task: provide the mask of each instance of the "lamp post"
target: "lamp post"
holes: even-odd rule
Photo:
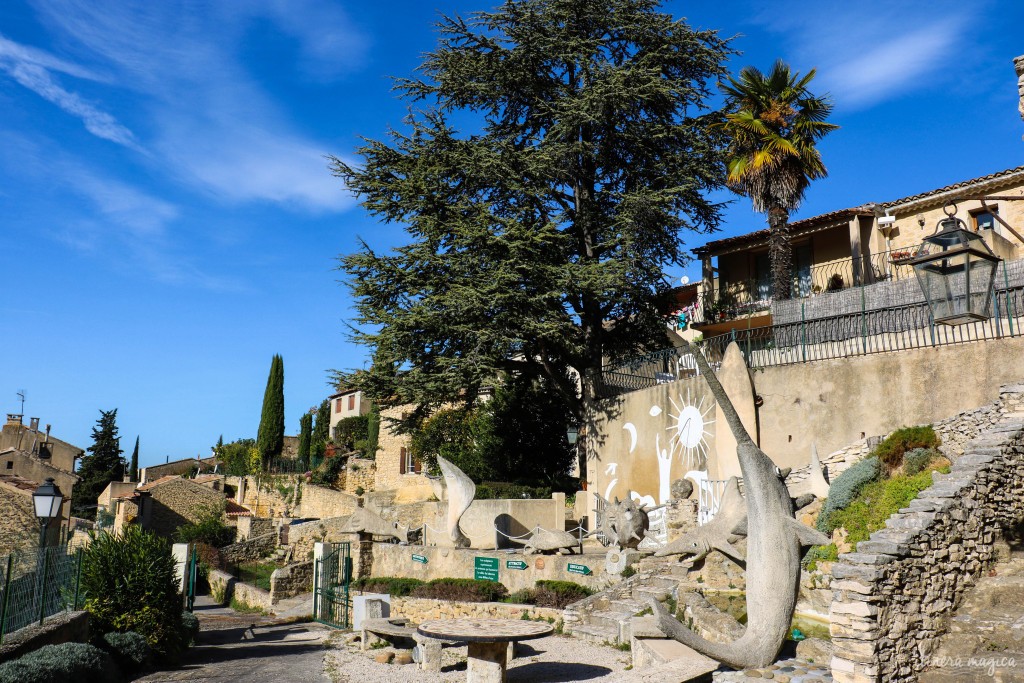
[[[33,492],[33,499],[36,517],[40,520],[41,527],[40,542],[40,549],[45,548],[46,544],[45,534],[49,523],[52,519],[60,517],[63,495],[52,477],[46,479],[44,483]]]
[[[935,233],[926,239],[911,262],[934,322],[954,326],[966,323],[986,320],[991,317],[992,295],[997,265],[1002,260],[994,254],[979,234],[969,231],[963,221],[956,217],[957,206],[949,203],[945,208],[946,217],[939,222]],[[939,247],[934,252],[930,247]]]

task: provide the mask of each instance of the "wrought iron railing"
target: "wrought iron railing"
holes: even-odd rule
[[[779,325],[735,329],[729,333],[705,339],[695,346],[714,369],[720,363],[729,344],[735,341],[752,369],[910,349],[948,345],[992,339],[1021,336],[1024,322],[1024,286],[994,291],[993,296],[993,318],[954,327],[933,324],[926,304],[917,304],[858,312]],[[607,365],[602,369],[599,393],[605,397],[627,393],[698,374],[690,350],[671,348],[635,358],[627,362]]]
[[[791,298],[798,299],[839,291],[857,286],[874,284],[880,282],[912,279],[914,270],[908,263],[919,251],[921,244],[818,264],[801,273],[794,273],[791,286]],[[715,291],[701,293],[691,304],[678,312],[686,325],[703,325],[753,316],[770,309],[772,301],[770,278],[756,280],[723,281]]]

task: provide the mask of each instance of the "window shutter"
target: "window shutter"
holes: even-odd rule
[[[422,464],[420,460],[415,460],[414,463],[414,472],[418,474],[421,473],[422,469]]]
[[[406,469],[407,449],[403,446],[400,450],[400,474],[406,474]]]
[[[355,409],[355,394],[351,394],[348,398],[348,410],[351,410],[350,411]]]

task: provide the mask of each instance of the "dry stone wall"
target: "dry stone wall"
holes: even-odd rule
[[[528,619],[539,620],[549,620],[553,623],[562,620],[562,610],[558,609],[508,603],[487,603],[461,602],[410,597],[391,597],[391,616],[402,616],[417,624],[434,619],[475,618],[506,619],[522,619],[525,612]]]
[[[270,596],[271,604],[275,604],[283,599],[312,591],[313,587],[314,564],[312,560],[292,564],[276,569],[271,575],[271,584]]]
[[[341,532],[341,528],[347,523],[349,515],[317,520],[291,525],[288,530],[288,543],[292,548],[292,557],[298,559],[304,559],[312,556],[314,543],[321,542],[351,541],[355,535]]]
[[[1003,387],[998,404],[957,416],[939,429],[948,436],[973,424],[981,433],[961,447],[963,454],[955,460],[950,475],[935,475],[936,482],[907,507],[886,521],[887,528],[872,534],[869,540],[859,543],[855,553],[843,554],[832,570],[831,632],[835,649],[831,670],[836,683],[900,682],[917,680],[965,593],[993,560],[1001,530],[1024,521],[1024,386]]]
[[[251,538],[243,542],[230,545],[220,549],[221,558],[228,564],[236,564],[256,561],[268,556],[277,548],[279,537],[279,531],[275,531]]]
[[[301,503],[298,508],[296,515],[305,518],[326,519],[349,515],[353,512],[358,505],[358,498],[351,493],[306,483],[303,489]]]

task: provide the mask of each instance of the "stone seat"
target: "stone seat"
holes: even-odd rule
[[[408,625],[408,620],[404,618],[371,618],[363,620],[361,627],[362,632],[361,649],[365,650],[369,645],[378,640],[385,640],[390,644],[401,649],[412,649],[416,644],[416,627]]]

